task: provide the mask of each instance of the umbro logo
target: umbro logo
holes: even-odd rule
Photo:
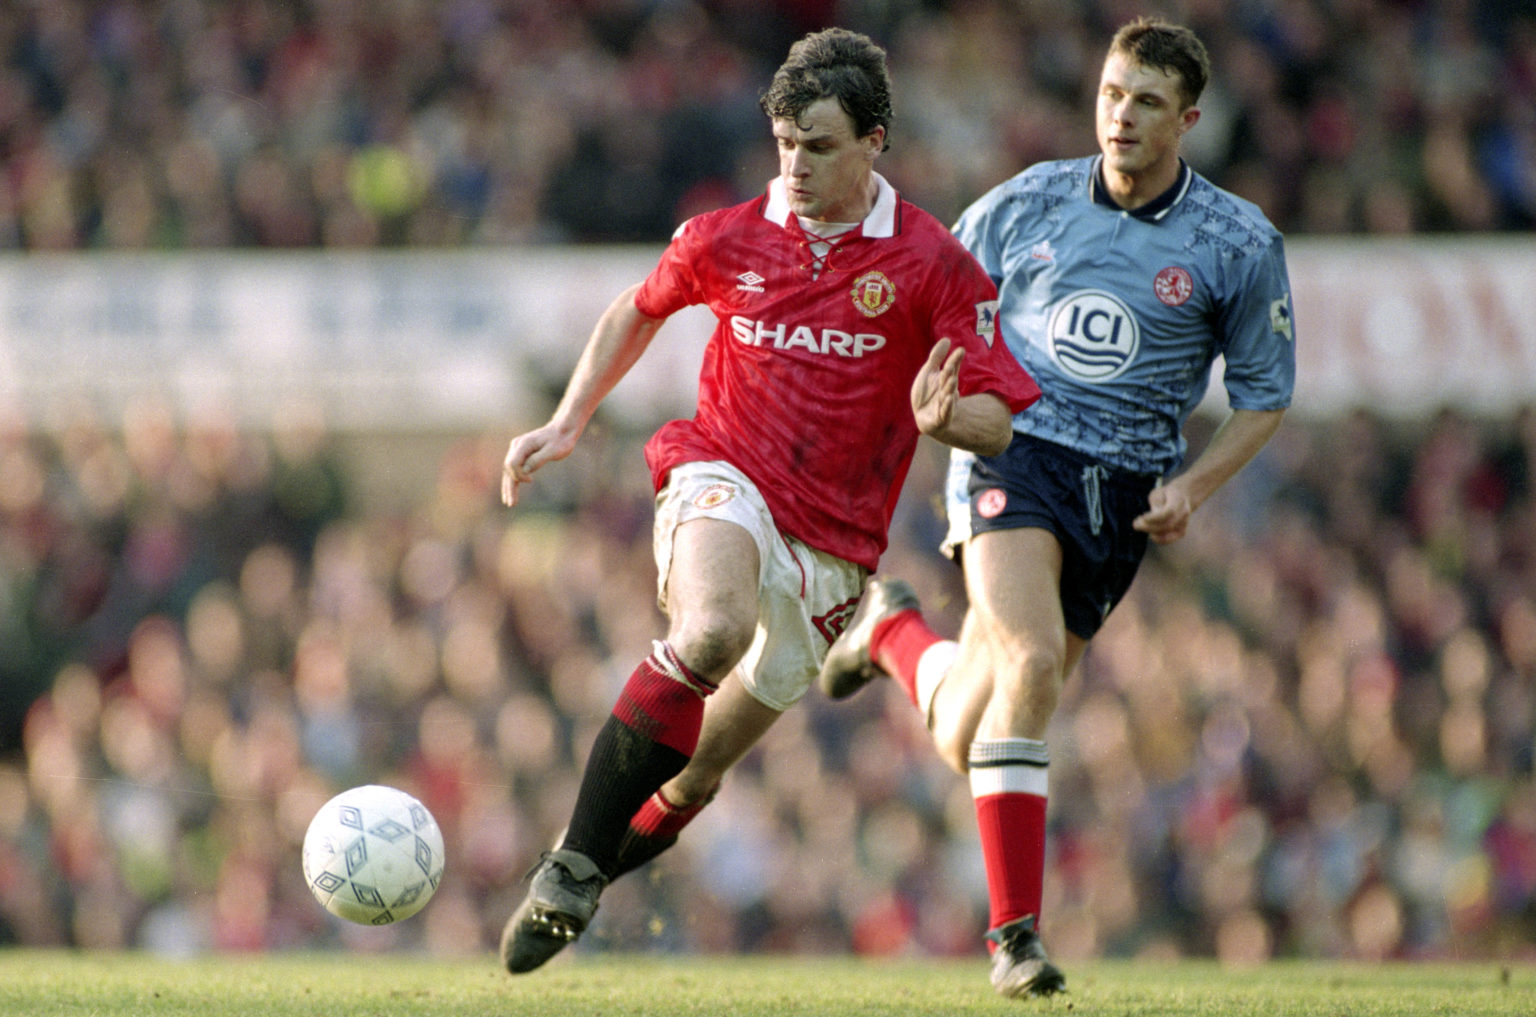
[[[812,619],[813,623],[830,645],[844,632],[853,614],[862,595],[859,594],[834,607],[824,615]]]
[[[738,275],[738,281],[737,289],[751,292],[760,293],[764,292],[763,283],[766,279],[751,270]]]

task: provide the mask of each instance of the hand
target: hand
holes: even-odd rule
[[[916,422],[921,433],[931,435],[949,425],[953,418],[959,399],[959,369],[965,354],[964,347],[951,348],[951,341],[944,337],[934,345],[926,361],[914,380],[911,390],[911,401]]]
[[[1155,544],[1168,544],[1185,536],[1194,507],[1187,493],[1177,480],[1154,488],[1149,495],[1149,508],[1132,522],[1136,530],[1147,533]]]
[[[531,482],[533,473],[545,463],[559,460],[568,456],[574,448],[578,434],[568,433],[550,423],[514,438],[505,457],[502,481],[502,500],[509,508],[517,504],[520,485]]]

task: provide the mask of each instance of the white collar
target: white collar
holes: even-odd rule
[[[896,220],[897,194],[892,186],[878,173],[873,173],[877,186],[877,195],[873,207],[862,223],[864,236],[872,238],[886,238],[894,236]],[[763,212],[764,218],[781,226],[785,225],[791,213],[782,177],[775,177],[768,185],[767,199]]]

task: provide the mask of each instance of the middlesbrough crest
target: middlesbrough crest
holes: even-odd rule
[[[1181,267],[1171,266],[1163,269],[1154,277],[1154,291],[1159,300],[1166,305],[1176,307],[1186,302],[1193,293],[1193,281],[1189,272]]]
[[[858,277],[853,283],[851,295],[855,307],[865,316],[874,317],[883,313],[893,305],[895,298],[895,286],[882,272],[870,271]]]

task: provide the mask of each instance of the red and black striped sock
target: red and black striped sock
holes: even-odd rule
[[[591,749],[563,846],[584,853],[610,878],[617,874],[618,856],[631,819],[649,797],[685,766],[695,748],[702,723],[705,699],[716,687],[693,674],[666,643],[655,642],[656,651],[633,671]]]

